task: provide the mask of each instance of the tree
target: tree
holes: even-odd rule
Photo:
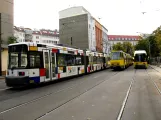
[[[135,50],[145,50],[147,53],[149,57],[149,52],[152,58],[153,57],[159,56],[160,52],[161,44],[159,44],[159,42],[157,40],[155,35],[150,35],[150,36],[144,39],[140,40],[136,46],[135,45]]]
[[[16,43],[17,42],[17,38],[13,36],[9,36],[8,39],[8,44]]]
[[[143,40],[138,41],[138,42],[135,46],[135,50],[145,50],[149,56],[149,48],[147,40],[141,39]]]
[[[124,51],[123,45],[119,42],[118,43],[113,45],[113,50],[119,50],[117,51],[121,50]]]
[[[155,36],[151,35],[151,37],[150,35],[147,39],[148,44],[149,42],[148,46],[150,47],[150,51],[151,57],[154,57],[159,56],[160,53],[161,43],[159,43],[158,39],[157,41],[157,36]]]
[[[119,42],[119,43],[113,45],[113,50],[121,50],[125,52],[131,54],[129,55],[133,55],[134,50],[134,46],[131,46],[133,45],[129,42],[124,42],[123,44]]]
[[[161,26],[160,26],[155,30],[153,31],[151,35],[146,38],[143,39],[139,41],[137,45],[135,46],[135,50],[146,50],[146,51],[148,54],[148,56],[150,52],[151,57],[156,57],[161,55]]]
[[[130,54],[131,55],[133,55],[134,50],[134,46],[129,42],[124,42],[123,45],[124,50],[123,51]]]

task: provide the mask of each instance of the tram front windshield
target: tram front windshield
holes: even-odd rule
[[[137,62],[146,62],[147,61],[147,57],[146,54],[136,54],[134,58],[134,61]]]
[[[15,68],[13,69],[18,68],[26,68],[28,63],[27,60],[27,53],[28,49],[27,45],[16,45],[12,46],[9,46],[8,49],[8,58],[9,56],[8,61],[8,68],[10,69],[12,69]]]
[[[111,58],[113,60],[119,60],[121,57],[121,53],[119,52],[113,52]]]

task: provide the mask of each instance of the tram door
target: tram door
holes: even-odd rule
[[[51,76],[50,69],[51,71],[50,60],[50,53],[49,55],[50,51],[48,50],[43,50],[44,62],[44,66],[46,70],[46,76],[45,81],[50,81],[51,80]]]
[[[50,51],[50,56],[51,62],[50,63],[51,69],[50,70],[51,76],[51,80],[57,79],[56,78],[55,69],[56,65],[55,67],[56,63],[56,53],[52,53],[52,51]]]

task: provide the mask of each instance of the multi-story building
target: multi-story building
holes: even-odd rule
[[[18,38],[17,39],[17,42],[25,42],[25,32],[23,28],[14,26],[14,37]]]
[[[59,32],[57,30],[53,31],[54,30],[48,30],[42,29],[40,30],[41,34],[41,38],[40,36],[41,40],[41,42],[44,43],[54,44],[58,44],[59,42]]]
[[[8,49],[8,45],[7,47],[8,41],[8,37],[11,36],[12,36],[13,32],[13,10],[14,0],[0,0],[0,42],[2,43],[1,46],[2,48],[0,52],[0,76],[2,72],[3,76],[6,72],[7,68]]]
[[[133,46],[137,44],[140,39],[140,36],[128,35],[108,35],[108,37],[109,43],[111,47],[115,44],[117,44],[119,41],[121,43],[126,42],[130,42]]]
[[[108,41],[108,37],[106,36],[108,32],[108,30],[99,23],[84,7],[80,6],[78,7],[73,7],[63,10],[59,12],[59,20],[60,38],[60,43],[68,46],[75,47],[82,49],[88,49],[94,51],[104,52],[104,50],[107,50],[102,46],[106,46],[103,44],[106,43]],[[103,38],[105,42],[103,42]],[[104,35],[104,39],[103,37]]]
[[[41,43],[41,32],[38,30],[34,30],[32,35],[33,37],[32,38],[33,42],[40,43]]]
[[[9,39],[7,38],[13,34],[13,7],[14,3],[13,2],[15,1],[11,0],[7,1],[8,0],[0,0],[0,36],[3,41],[4,44],[7,44],[8,42],[7,40]]]
[[[103,25],[102,28],[102,36],[103,50],[104,53],[109,53],[110,51],[110,45],[108,39],[108,31]]]
[[[29,28],[24,28],[25,34],[25,42],[32,42],[33,40],[32,41],[33,38],[32,33],[33,35],[33,30]]]
[[[59,43],[59,34],[58,30],[47,30],[43,29],[39,30],[33,30],[29,28],[18,27],[14,26],[14,35],[17,39],[17,42],[31,42],[42,43],[57,44]]]

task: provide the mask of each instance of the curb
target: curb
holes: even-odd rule
[[[0,77],[0,80],[5,80],[5,77]]]

